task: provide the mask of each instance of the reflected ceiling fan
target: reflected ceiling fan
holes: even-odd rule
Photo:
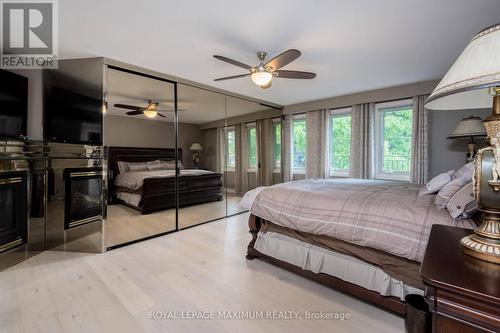
[[[251,66],[223,56],[218,55],[214,55],[214,58],[248,70],[249,73],[215,79],[214,81],[219,81],[240,78],[250,76],[253,82],[263,89],[270,88],[273,77],[279,78],[296,79],[312,79],[316,77],[316,73],[290,70],[279,70],[298,58],[302,54],[298,49],[290,49],[266,62],[267,52],[258,52],[257,56],[260,62],[257,66]]]
[[[157,116],[163,117],[167,117],[159,112],[175,112],[175,110],[158,110],[159,102],[154,102],[148,99],[148,106],[144,107],[137,106],[125,104],[114,104],[114,107],[130,110],[133,110],[125,113],[130,116],[142,114],[149,118],[154,118]],[[183,111],[182,109],[177,111]]]

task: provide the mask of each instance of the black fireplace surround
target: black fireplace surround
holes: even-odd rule
[[[65,200],[64,219],[65,229],[68,229],[97,221],[102,219],[103,200],[102,199],[102,167],[85,167],[83,168],[66,168],[63,174],[65,185]]]
[[[0,253],[7,251],[11,249],[27,243],[27,173],[23,171],[14,171],[12,172],[4,172],[0,173]]]

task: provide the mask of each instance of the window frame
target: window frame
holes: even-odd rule
[[[307,125],[306,114],[304,113],[302,114],[297,114],[292,117],[291,139],[292,139],[291,155],[292,169],[293,174],[299,174],[304,175],[306,174],[307,160]],[[305,121],[306,127],[306,145],[305,149],[306,149],[305,153],[306,157],[306,163],[304,167],[294,167],[294,146],[295,142],[294,135],[294,130],[295,122],[298,121],[303,121],[301,120]]]
[[[395,172],[391,173],[383,170],[384,150],[384,113],[394,111],[406,109],[413,109],[413,99],[404,99],[395,101],[379,103],[375,104],[374,127],[374,147],[373,166],[374,170],[373,174],[375,179],[405,181],[410,182],[410,174],[411,170],[408,172]],[[410,164],[411,166],[412,150],[412,144],[410,141]]]
[[[247,151],[247,172],[252,173],[256,173],[258,169],[259,162],[258,157],[258,148],[257,135],[257,131],[256,122],[249,122],[251,123],[246,123],[246,129]],[[251,156],[250,151],[250,129],[255,129],[255,154],[256,164],[253,168],[250,164],[250,160]]]
[[[333,118],[349,116],[351,117],[351,127],[352,125],[352,107],[343,107],[345,108],[331,109],[329,110],[328,123],[327,127],[328,137],[328,143],[327,156],[329,176],[332,178],[335,177],[343,177],[345,178],[350,177],[351,172],[350,167],[346,170],[336,171],[332,168],[331,159],[331,149],[333,142],[333,131],[331,127],[332,119]],[[349,158],[351,157],[352,149],[352,144],[349,148]],[[352,126],[351,129],[351,133],[350,142],[352,142]]]
[[[272,118],[273,130],[273,135],[272,133],[273,141],[273,173],[278,174],[282,173],[281,172],[282,166],[282,158],[283,154],[282,150],[283,134],[283,128],[282,119],[280,118],[274,118],[273,120]],[[276,129],[277,125],[280,125],[280,136],[281,140],[279,144],[280,148],[280,156],[279,165],[278,167],[277,160],[277,153],[276,149],[277,145],[276,138]]]

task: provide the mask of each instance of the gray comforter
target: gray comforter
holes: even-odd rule
[[[265,188],[257,195],[250,209],[251,213],[279,225],[299,231],[329,236],[352,243],[377,249],[402,257],[421,262],[423,257],[432,224],[438,224],[474,228],[474,223],[470,220],[454,220],[445,209],[438,210],[433,203],[434,195],[417,196],[419,186],[406,183],[371,180],[341,179],[343,180],[308,180],[285,183]],[[451,247],[459,244],[450,244]]]

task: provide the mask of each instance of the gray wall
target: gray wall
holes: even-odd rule
[[[491,114],[491,109],[471,111],[467,110],[447,111],[430,111],[431,115],[430,155],[430,172],[432,177],[449,170],[456,170],[465,164],[466,152],[467,148],[465,143],[469,142],[465,139],[447,139],[447,136],[450,134],[461,119],[471,115],[478,116],[484,118]],[[478,144],[478,148],[484,145],[484,140],[475,140]]]
[[[173,148],[175,144],[174,137],[174,127],[173,123],[168,122],[117,116],[107,115],[105,119],[104,132],[105,144],[109,146],[113,146],[155,148]],[[183,164],[188,168],[192,167],[192,156],[189,148],[192,143],[197,142],[204,145],[203,135],[198,125],[179,123],[179,146],[183,152]]]

